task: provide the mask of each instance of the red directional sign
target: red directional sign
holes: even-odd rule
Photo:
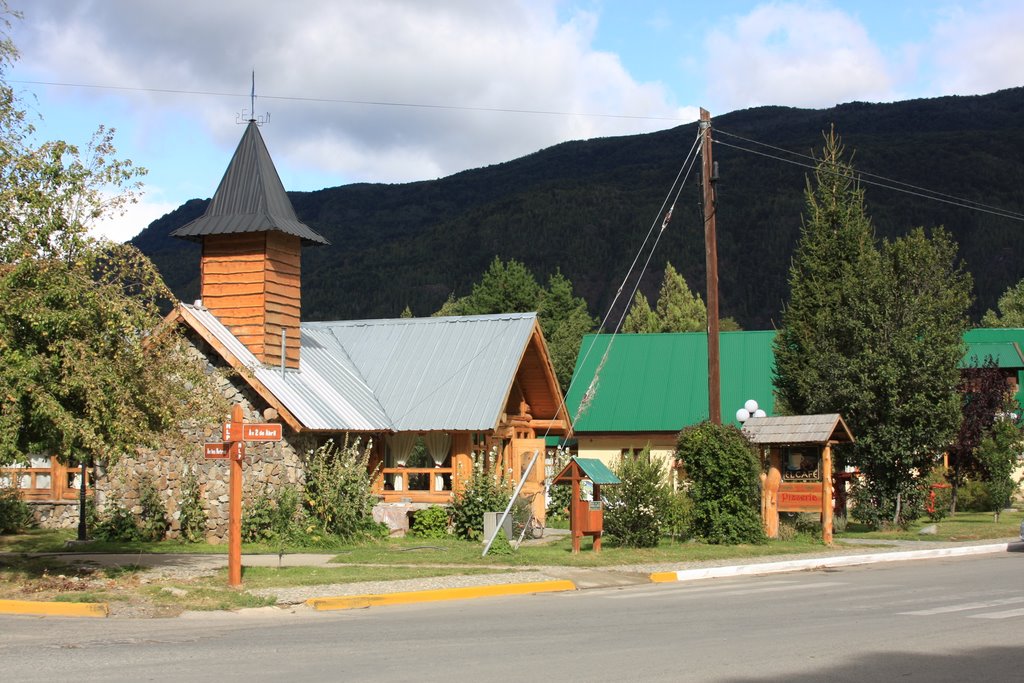
[[[247,441],[280,441],[282,438],[282,425],[278,423],[257,423],[253,424],[242,424],[242,440]]]
[[[226,459],[228,456],[228,449],[226,444],[222,442],[204,443],[204,456],[208,459]]]

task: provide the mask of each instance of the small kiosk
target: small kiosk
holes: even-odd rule
[[[780,512],[820,512],[823,540],[827,544],[832,544],[833,484],[832,446],[841,443],[853,443],[853,437],[839,414],[823,414],[776,417],[750,417],[743,425],[742,431],[753,444],[760,449],[763,468],[762,479],[762,518],[766,534],[771,538],[778,538]]]
[[[601,485],[616,485],[622,483],[607,467],[604,463],[596,459],[572,457],[566,466],[553,480],[553,485],[562,485],[571,484],[570,521],[574,554],[579,553],[582,536],[588,535],[593,537],[593,550],[600,553],[601,539],[603,531],[603,502],[601,494]]]

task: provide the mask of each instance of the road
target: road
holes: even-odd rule
[[[1007,553],[959,559],[927,560],[749,578],[680,583],[326,613],[260,614],[217,614],[166,620],[81,620],[0,616],[0,671],[5,680],[157,681],[172,680],[500,681],[551,680],[580,681],[876,681],[1018,681],[1024,679],[1024,544]]]

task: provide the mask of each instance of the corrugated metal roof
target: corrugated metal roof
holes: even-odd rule
[[[982,338],[974,341],[967,341],[967,349],[959,365],[962,368],[982,366],[988,358],[992,358],[998,367],[1004,369],[1024,369],[1024,358],[1019,343],[1014,340],[1001,341],[995,340],[986,340]],[[965,335],[965,341],[969,338]]]
[[[217,189],[205,213],[199,218],[173,231],[172,236],[198,241],[204,236],[211,235],[271,231],[278,231],[301,238],[304,244],[329,244],[326,239],[298,220],[255,121],[250,121]]]
[[[813,444],[822,445],[828,442],[853,442],[853,437],[839,414],[821,414],[809,415],[750,418],[743,424],[742,431],[752,443],[763,445],[782,445]]]
[[[299,371],[265,367],[213,314],[204,308],[182,304],[186,309],[261,383],[268,388],[299,421],[309,429],[320,430],[384,431],[391,430],[391,421],[351,361],[332,339],[325,339],[314,330],[302,329],[302,351]]]
[[[182,305],[309,429],[348,431],[490,430],[496,425],[536,321],[535,313],[524,313],[478,316],[302,323],[302,347],[299,370],[283,370],[262,366],[252,353],[227,330],[212,313],[198,306]]]
[[[349,356],[390,418],[395,431],[438,429],[457,430],[485,430],[494,428],[505,403],[522,355],[532,334],[536,318],[534,312],[490,315],[305,323],[303,329],[332,335]]]
[[[673,333],[669,334],[627,334],[613,335],[589,335],[584,338],[566,403],[576,432],[673,432],[708,419],[707,352],[707,335],[703,333]],[[764,410],[771,412],[774,404],[772,378],[773,359],[772,349],[773,331],[721,332],[720,341],[721,410],[724,420],[731,420],[748,399],[755,399]],[[593,397],[577,417],[582,400],[609,344],[611,349],[601,371]]]

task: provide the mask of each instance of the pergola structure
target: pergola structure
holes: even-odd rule
[[[820,511],[823,539],[826,544],[832,544],[833,482],[832,446],[841,443],[852,443],[854,439],[840,414],[823,414],[774,417],[751,417],[744,423],[742,431],[753,444],[760,448],[762,463],[765,470],[762,475],[762,518],[766,534],[771,538],[778,538],[780,512],[811,512]]]

